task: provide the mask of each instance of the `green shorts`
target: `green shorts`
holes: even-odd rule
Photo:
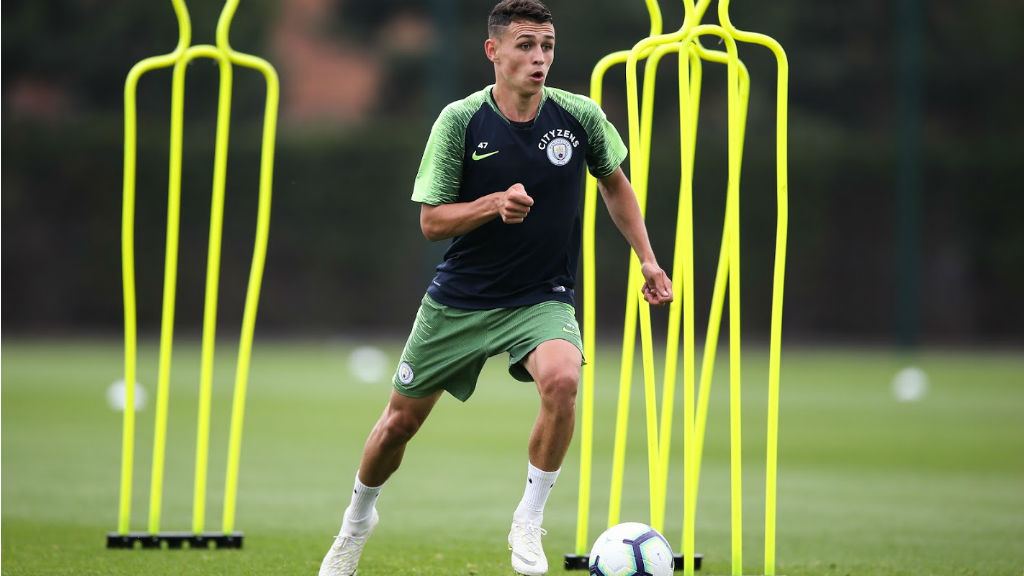
[[[487,359],[502,352],[509,352],[509,373],[517,380],[529,383],[533,379],[522,364],[525,357],[543,342],[556,339],[568,340],[582,351],[582,343],[574,308],[564,302],[550,301],[530,306],[484,310],[466,310],[444,306],[425,294],[393,380],[394,389],[400,394],[411,397],[426,397],[443,388],[461,401],[466,401],[474,392],[479,374]]]

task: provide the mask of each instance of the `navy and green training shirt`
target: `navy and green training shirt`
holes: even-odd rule
[[[580,203],[585,165],[597,179],[614,173],[626,156],[626,148],[617,131],[593,99],[545,86],[537,116],[529,123],[510,122],[498,109],[489,87],[446,106],[434,124],[415,181],[412,201],[433,205],[473,201],[485,195],[505,190],[519,181],[535,202],[521,224],[506,224],[498,217],[452,240],[426,292],[441,304],[464,309],[487,309],[524,306],[554,300],[572,304],[580,245]]]

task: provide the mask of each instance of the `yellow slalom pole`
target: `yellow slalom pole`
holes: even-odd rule
[[[683,299],[677,298],[670,304],[665,349],[665,359],[659,437],[659,463],[661,474],[658,490],[660,516],[663,520],[667,492],[672,426],[674,418],[674,395],[678,366],[678,355],[681,319],[685,306],[688,282],[692,293],[693,273],[685,271],[684,261],[692,260],[692,249],[687,253],[684,237],[688,232],[692,245],[692,216],[685,225],[682,212],[684,203],[682,199],[684,182],[688,182],[692,194],[692,167],[696,133],[696,124],[686,125],[686,115],[680,112],[680,138],[690,138],[689,149],[690,177],[685,176],[686,152],[687,144],[681,141],[680,151],[681,159],[680,199],[677,203],[676,233],[673,256],[673,270],[671,276],[676,285],[682,285]],[[644,132],[642,136],[646,149],[650,150],[650,119],[653,115],[653,96],[654,76],[658,61],[665,53],[674,52],[680,54],[680,66],[686,56],[683,42],[659,46],[653,53],[645,70],[645,109]],[[703,0],[694,8],[692,0],[684,0],[684,22],[678,33],[684,32],[699,24],[711,0]],[[699,79],[696,86],[696,96],[691,99],[695,107],[699,105]],[[649,84],[652,88],[650,102],[646,98],[646,88]],[[692,353],[687,354],[684,342],[684,372],[687,358],[692,358]],[[692,90],[679,81],[679,90]],[[691,114],[692,119],[697,117],[696,109]],[[694,59],[695,65],[699,67],[699,59]],[[686,201],[690,203],[689,209],[692,214],[692,201]],[[692,312],[687,312],[687,318],[692,318]]]
[[[690,511],[686,516],[690,518],[695,511],[699,482],[710,392],[711,379],[716,355],[718,337],[728,278],[730,241],[731,203],[727,198],[726,213],[716,274],[702,361],[695,427],[693,432],[694,444],[692,448],[693,460],[688,469],[692,470],[692,476],[688,477],[687,486],[692,486],[692,492],[688,492],[688,507]],[[745,130],[746,112],[749,93],[749,75],[741,60],[737,60],[740,81],[739,92],[740,119],[738,136],[740,140],[737,162],[742,163],[742,143]],[[701,59],[728,64],[728,54],[716,51],[707,50],[697,41],[694,46]],[[692,405],[694,397],[690,394],[687,401]],[[692,527],[684,533],[693,533]]]
[[[728,224],[731,220],[731,207],[727,202],[718,266],[716,273],[702,364],[696,426],[696,448],[697,470],[700,470],[711,382],[714,366],[719,331],[727,284],[729,264],[729,233]],[[749,98],[749,74],[742,61],[738,61],[740,82],[739,90],[740,98],[740,162],[742,162],[742,147],[745,131],[746,114]],[[727,55],[720,52],[707,50],[699,47],[701,58],[714,62],[727,63]]]
[[[575,554],[581,556],[587,553],[590,498],[593,460],[593,437],[596,342],[596,241],[597,181],[588,171],[586,175],[583,214],[582,238],[583,322],[584,329],[583,336],[584,355],[587,361],[582,368],[580,442],[580,480],[578,496],[578,509]],[[595,66],[591,75],[590,96],[600,107],[603,97],[603,83],[605,75],[612,66],[625,62],[628,51],[620,51],[604,56]]]
[[[212,378],[213,344],[216,310],[227,152],[228,120],[231,76],[230,65],[213,46],[197,45],[187,49],[174,65],[172,92],[171,165],[169,176],[169,200],[164,295],[164,314],[162,320],[161,350],[150,501],[149,533],[159,533],[164,468],[171,354],[172,350],[180,209],[183,133],[185,73],[190,62],[199,57],[216,59],[220,62],[221,88],[218,116],[211,218],[200,381],[195,484],[193,507],[193,533],[202,533],[205,499],[205,482],[208,459],[210,404]]]
[[[661,420],[658,426],[656,409],[652,407],[648,417],[649,457],[655,459],[657,463],[649,463],[651,491],[651,525],[659,530],[663,529],[668,478],[668,465],[670,453],[678,349],[680,304],[677,298],[670,307],[669,330],[667,337]],[[640,49],[641,53],[654,49],[646,64],[640,132],[641,155],[634,154],[633,161],[642,164],[642,179],[639,187],[633,181],[639,197],[646,198],[650,156],[650,147],[657,65],[663,55],[670,52],[680,52],[680,40],[698,24],[709,4],[709,0],[703,0],[695,8],[690,0],[684,1],[684,20],[679,30],[674,33],[646,40],[651,44]],[[648,404],[652,406],[656,397],[653,361],[653,340],[649,327],[649,306],[638,300],[638,309],[646,394],[651,400]],[[635,94],[635,61],[627,69],[627,97]],[[692,282],[692,274],[683,276],[683,284]],[[678,261],[672,278],[678,278]],[[632,139],[635,133],[631,132],[631,148],[635,148]],[[632,334],[632,329],[627,325],[627,333]],[[631,163],[631,178],[634,171]],[[677,236],[680,226],[677,221]],[[637,280],[643,282],[637,273]]]
[[[662,392],[662,408],[660,418],[657,412],[653,352],[653,338],[650,325],[649,305],[638,298],[645,391],[647,402],[647,415],[650,487],[651,526],[660,531],[664,528],[665,507],[667,488],[668,462],[671,440],[671,430],[674,395],[674,377],[667,376],[675,370],[674,364],[677,357],[672,329],[672,313],[670,312],[670,324],[666,347],[665,376]],[[651,147],[656,76],[660,61],[664,55],[679,51],[679,43],[660,44],[653,50],[645,63],[643,99],[641,107],[641,135],[642,151],[645,156],[645,169],[644,182],[647,183]],[[677,306],[678,299],[670,305],[670,309]],[[675,342],[679,339],[676,333]]]
[[[693,217],[692,209],[696,132],[702,76],[699,59],[691,57],[692,48],[688,46],[686,50],[680,50],[679,65],[680,151],[681,166],[680,189],[677,211],[677,223],[673,278],[682,278],[683,291],[681,305],[674,303],[669,328],[671,349],[678,349],[679,315],[685,313],[686,321],[683,330],[683,351],[684,471],[684,520],[682,553],[684,558],[684,571],[690,575],[695,564],[694,527],[695,510],[690,506],[690,488],[695,472],[693,452],[693,410],[692,405],[693,391],[694,321]],[[676,377],[666,369],[666,382]]]
[[[699,475],[699,464],[694,417],[694,394],[693,349],[688,347],[687,359],[692,366],[684,380],[685,442],[685,460],[686,476],[685,480],[683,553],[685,574],[692,575],[694,570],[696,488]],[[701,25],[694,28],[684,41],[697,54],[703,50],[694,40],[701,35],[708,34],[719,36],[727,46],[730,142],[729,165],[730,179],[727,204],[738,199],[739,153],[741,149],[734,137],[736,130],[743,131],[740,125],[738,81],[740,65],[735,44],[720,26]],[[695,126],[696,122],[697,103],[692,101],[690,90],[680,90],[680,109],[690,114],[689,122]],[[688,66],[688,61],[680,60],[680,86],[690,85],[689,74],[691,68],[699,73],[699,66]],[[691,347],[694,339],[692,325],[693,313],[691,308],[687,324],[688,338]],[[727,208],[727,238],[736,232],[735,220],[729,220]],[[691,173],[684,175],[684,181],[692,177],[692,161],[688,160],[692,155],[683,158]]]
[[[174,65],[172,92],[171,155],[169,178],[169,200],[164,295],[157,409],[150,500],[149,533],[159,533],[164,468],[171,354],[173,343],[173,331],[178,239],[180,224],[181,166],[183,138],[184,96],[185,71],[190,60],[201,57],[219,59],[221,71],[221,92],[219,106],[210,231],[199,402],[195,485],[193,507],[193,533],[202,533],[205,502],[205,482],[208,458],[210,407],[214,334],[226,167],[231,74],[230,65],[213,46],[197,45],[187,49]]]
[[[175,62],[172,87],[170,154],[168,178],[168,211],[165,256],[165,264],[158,377],[158,387],[152,463],[149,520],[149,533],[156,535],[159,531],[162,502],[162,490],[164,471],[170,374],[173,340],[179,234],[183,139],[184,81],[185,63],[189,56],[190,47]]]
[[[643,298],[638,297],[640,332],[642,345],[641,350],[643,375],[644,379],[645,417],[648,445],[648,460],[650,523],[653,528],[659,531],[663,531],[663,513],[658,492],[660,484],[661,472],[659,457],[659,449],[657,404],[653,355],[652,334],[649,305]]]
[[[692,294],[693,271],[685,272],[685,262],[692,259],[692,249],[687,253],[684,237],[688,234],[692,245],[692,216],[687,220],[683,213],[684,203],[688,203],[692,214],[692,200],[683,201],[684,186],[688,185],[692,191],[692,166],[689,177],[685,176],[686,152],[687,144],[681,141],[680,149],[681,159],[680,199],[677,203],[676,232],[673,256],[673,269],[671,277],[676,285],[682,287],[682,298],[677,298],[670,304],[665,349],[665,357],[659,437],[659,463],[660,475],[657,492],[659,517],[663,522],[665,512],[675,399],[674,395],[677,376],[681,318],[686,307],[688,286]],[[699,24],[711,0],[703,0],[695,7],[692,0],[684,0],[684,20],[679,33],[685,32]],[[680,66],[688,56],[682,42],[659,47],[652,56],[651,61],[669,51],[679,53]],[[691,139],[689,146],[693,151],[697,125],[687,126],[685,112],[680,112],[680,139]],[[645,89],[649,83],[653,88],[653,74],[656,70],[650,62],[645,72]],[[684,338],[684,374],[687,362],[692,362],[692,347],[688,352]],[[645,144],[649,150],[650,136],[649,131],[643,136]],[[692,90],[680,80],[678,90]],[[699,83],[694,100],[695,105],[699,104]],[[653,100],[645,104],[645,109],[653,109]],[[692,165],[693,156],[691,151],[688,162]],[[693,312],[687,312],[686,317],[691,320]],[[649,121],[643,124],[649,130]],[[696,117],[696,111],[691,116]],[[698,67],[699,60],[695,60]]]
[[[683,237],[688,231],[692,245],[692,216],[688,221],[680,211],[677,215],[677,226],[672,277],[683,289],[682,301],[678,298],[670,305],[668,330],[666,335],[662,406],[659,430],[657,434],[658,465],[652,468],[659,474],[652,490],[652,525],[660,530],[663,525],[667,492],[675,391],[680,330],[680,320],[689,284],[692,297],[692,271],[684,274],[684,263],[687,259],[692,260],[692,248],[688,258],[682,255],[685,251]],[[681,52],[682,42],[659,45],[649,59],[645,71],[643,114],[641,130],[641,139],[644,147],[645,161],[649,162],[654,87],[658,61],[665,54],[671,52],[682,53],[681,58],[687,58],[686,54]],[[702,0],[695,8],[691,0],[684,0],[684,21],[676,35],[681,35],[699,24],[711,0]],[[691,128],[683,126],[685,116],[681,114],[681,139],[689,132],[691,140],[696,138],[696,124]],[[646,350],[652,348],[651,339],[641,330],[641,342]],[[650,354],[645,353],[645,374],[651,373],[653,360]],[[693,361],[692,345],[688,352],[684,349],[684,365]],[[653,377],[645,381],[645,387],[653,387]],[[690,90],[680,82],[680,90]],[[687,314],[687,319],[692,319],[692,312]],[[682,201],[677,210],[683,210]],[[641,307],[641,316],[647,312]],[[692,211],[692,203],[688,209]]]
[[[674,33],[645,39],[635,46],[627,63],[627,100],[630,118],[630,147],[633,151],[630,174],[642,209],[646,199],[650,156],[651,119],[653,115],[653,100],[658,58],[665,53],[679,50],[678,42],[698,23],[709,3],[705,0],[695,8],[691,2],[684,2],[684,21],[679,30]],[[653,528],[662,529],[666,495],[672,412],[674,402],[675,368],[679,331],[669,335],[666,352],[668,369],[663,390],[663,409],[660,430],[657,424],[657,410],[653,406],[648,420],[649,458],[656,460],[649,463],[651,494],[651,520]],[[652,405],[656,397],[654,377],[652,337],[649,328],[649,307],[638,299],[638,313],[640,317],[642,356],[644,364],[645,392]],[[653,48],[655,52],[648,61],[645,76],[643,100],[643,117],[637,130],[636,77],[636,55],[648,52]],[[643,282],[636,257],[632,254],[630,276],[633,282]],[[635,328],[627,313],[626,334],[633,335]]]
[[[173,66],[175,62],[184,52],[190,42],[191,26],[189,15],[183,0],[172,0],[179,29],[179,39],[175,50],[168,54],[146,58],[133,66],[127,76],[124,93],[125,109],[125,129],[122,223],[122,272],[125,330],[125,406],[123,418],[122,455],[118,531],[121,536],[127,534],[130,528],[133,468],[134,464],[135,386],[137,375],[137,309],[134,256],[134,220],[136,185],[137,147],[137,88],[142,75],[153,70]]]
[[[781,338],[781,329],[788,220],[788,155],[787,151],[788,123],[788,84],[789,66],[785,52],[778,42],[766,35],[740,30],[734,27],[728,15],[729,0],[722,0],[719,5],[719,18],[723,26],[738,40],[767,47],[773,52],[778,65],[776,104],[777,219],[771,326],[770,333],[768,407],[767,437],[765,519],[765,576],[773,576],[775,572],[775,548],[777,493],[777,460]]]
[[[742,576],[742,450],[741,373],[740,260],[740,235],[739,218],[740,208],[739,185],[739,140],[736,135],[739,129],[738,106],[738,77],[737,66],[729,65],[729,190],[728,194],[732,199],[732,209],[730,221],[731,235],[729,247],[729,259],[730,383],[730,439],[732,502],[732,576]],[[724,36],[730,46],[731,54],[735,55],[735,45],[731,36]]]
[[[638,92],[637,65],[642,54],[648,54],[661,45],[677,42],[683,35],[682,28],[677,32],[649,37],[637,43],[630,52],[626,69],[626,80],[630,158],[630,177],[642,214],[645,209],[648,185],[647,176],[649,165],[649,150],[643,141]],[[640,319],[641,327],[649,321],[649,308],[632,288],[627,293],[627,310],[624,329],[623,366],[620,375],[620,390],[627,388],[632,372],[633,348],[636,335],[637,315],[645,317]],[[649,458],[652,454],[654,462],[649,462],[649,466],[652,506],[652,524],[658,516],[654,508],[657,504],[657,493],[661,475],[658,459],[658,442],[656,421],[652,432],[648,434]],[[653,355],[650,351],[653,347],[649,331],[641,329],[641,343],[644,359],[645,390],[653,390],[655,386],[653,379]],[[643,284],[644,280],[640,271],[640,263],[635,253],[631,251],[627,286],[638,286]],[[645,100],[652,101],[654,88],[653,81],[645,84]],[[616,481],[614,474],[621,474],[624,464],[617,461],[618,466],[613,467],[613,485]],[[617,523],[618,510],[610,509],[609,524]],[[647,392],[648,398],[653,396]]]
[[[663,525],[666,505],[670,446],[674,404],[674,394],[678,356],[680,298],[676,297],[669,307],[669,316],[666,338],[662,395],[662,409],[659,422],[659,451],[658,456],[660,475],[658,481],[657,490],[659,522]],[[677,240],[673,258],[673,270],[670,276],[676,286],[680,286],[680,281],[686,283],[686,277],[681,273],[678,244],[679,233],[684,229],[677,213],[676,235]],[[680,51],[680,43],[659,47],[644,73],[653,72],[655,56],[660,57],[660,53],[671,51],[677,53],[680,59],[686,58]],[[645,86],[648,81],[645,77]],[[681,299],[685,302],[685,296]]]
[[[729,179],[726,205],[736,209],[731,212],[727,210],[727,227],[730,240],[729,245],[730,340],[731,350],[730,407],[732,470],[732,484],[733,572],[735,576],[742,572],[742,536],[741,441],[739,384],[741,377],[740,371],[739,294],[739,228],[738,224],[739,174],[741,145],[736,136],[741,130],[739,108],[739,63],[734,39],[720,26],[700,25],[693,28],[683,41],[687,46],[702,34],[718,35],[726,45],[728,56],[729,165]],[[684,530],[684,573],[692,574],[694,570],[694,547],[696,488],[695,444],[693,414],[693,389],[691,380],[685,384],[686,425],[686,484],[684,501],[686,526]],[[681,83],[688,78],[686,69],[681,66]],[[681,101],[681,109],[689,110],[689,102]]]
[[[689,519],[695,510],[698,491],[711,385],[726,290],[729,274],[730,228],[729,224],[732,220],[732,205],[728,199],[718,262],[702,360],[699,387],[699,397],[697,401],[695,429],[693,433],[694,443],[692,449],[693,461],[687,468],[693,470],[693,475],[687,479],[687,486],[692,486],[692,493],[688,493],[687,507],[690,512],[684,515]],[[742,61],[737,61],[739,67],[740,87],[740,162],[742,161],[742,138],[744,131],[749,92],[749,75]],[[695,43],[702,59],[727,64],[727,55],[720,52],[707,50]],[[692,526],[683,534],[693,534]],[[691,406],[693,396],[688,395]]]
[[[637,295],[637,311],[640,328],[641,355],[644,382],[645,414],[648,454],[650,525],[661,532],[664,528],[665,496],[667,477],[667,463],[663,465],[661,455],[666,454],[669,441],[664,414],[668,413],[670,418],[672,397],[672,384],[663,389],[662,414],[660,422],[657,407],[657,396],[653,349],[653,339],[648,302]],[[642,154],[643,165],[642,186],[646,189],[649,176],[656,78],[659,62],[664,55],[679,49],[676,43],[657,45],[651,52],[645,64],[640,125],[641,146],[636,154]]]
[[[234,530],[239,466],[247,387],[256,317],[268,243],[277,116],[280,92],[278,74],[270,63],[260,58],[232,50],[229,41],[230,25],[239,0],[228,0],[220,16],[217,29],[217,47],[232,63],[259,71],[264,76],[267,91],[264,112],[256,235],[244,309],[235,379],[228,449],[222,531],[230,535]]]
[[[635,346],[638,300],[636,291],[627,288],[622,351],[620,363],[619,388],[616,418],[616,431],[613,446],[613,460],[607,525],[611,526],[619,523],[621,508],[623,479],[625,466],[625,452],[628,429],[628,416]],[[642,214],[645,206],[645,195],[638,190],[646,191],[645,168],[641,168],[644,152],[643,147],[632,135],[636,120],[634,114],[629,116],[630,177]],[[654,44],[638,50],[636,46],[631,50],[620,54],[625,55],[624,62],[634,61],[634,86],[632,106],[636,108],[635,77],[635,63],[637,59],[647,58]],[[661,29],[660,9],[654,0],[646,0],[651,20],[651,37],[659,37]],[[640,275],[636,255],[631,250],[626,286],[634,286],[636,277]]]
[[[214,179],[211,200],[211,209],[203,322],[199,402],[198,407],[192,532],[200,535],[204,529],[210,430],[211,404],[219,278],[223,225],[224,203],[232,89],[232,67],[225,55],[212,46],[200,45],[189,49],[185,57],[179,65],[182,71],[191,59],[202,57],[217,59],[220,70],[220,81],[214,165]]]
[[[129,533],[134,443],[134,389],[137,361],[137,313],[134,259],[134,222],[137,128],[137,87],[141,75],[151,70],[173,66],[167,220],[163,296],[148,531],[152,535],[159,534],[166,445],[166,435],[177,274],[183,144],[185,70],[193,58],[217,59],[221,74],[219,98],[203,328],[192,533],[200,535],[204,527],[215,334],[231,102],[232,63],[262,71],[267,82],[256,238],[244,313],[231,426],[224,519],[225,533],[233,529],[242,418],[257,304],[267,248],[273,158],[280,85],[272,65],[261,59],[231,50],[226,38],[239,0],[227,1],[217,25],[217,46],[199,45],[190,47],[191,26],[185,0],[172,0],[179,25],[179,44],[172,53],[139,61],[129,73],[125,86],[125,126],[124,193],[122,217],[122,266],[125,313],[125,359],[126,405],[123,428],[120,504],[117,533],[122,536]]]
[[[607,525],[612,526],[618,524],[620,519],[625,463],[625,456],[633,363],[635,348],[637,308],[636,296],[627,290],[627,306],[624,321],[625,328],[620,362],[619,389],[617,404],[615,436],[613,443],[613,457]],[[629,273],[627,282],[632,285],[633,275]],[[633,269],[632,262],[629,269]]]
[[[682,41],[688,46],[698,35],[711,34],[719,36],[727,46],[729,55],[728,73],[730,146],[729,151],[729,186],[728,197],[738,206],[738,162],[741,149],[732,134],[738,128],[738,60],[734,41],[719,26],[701,25],[691,29]],[[730,279],[734,283],[730,290],[732,298],[730,310],[737,314],[730,314],[732,344],[733,358],[731,389],[737,392],[736,399],[738,403],[738,384],[740,374],[738,370],[738,241],[730,244]],[[693,508],[695,503],[694,463],[693,458],[694,453],[692,409],[692,378],[686,388],[686,427],[687,477],[685,502],[687,508],[686,523],[692,523],[694,518]],[[692,546],[693,528],[684,529],[684,569],[692,571],[694,556]],[[734,511],[742,504],[736,498],[737,494],[738,476],[735,472],[735,460],[734,456],[733,493]],[[738,219],[733,218],[728,224],[733,239],[738,238]],[[731,419],[734,431],[733,438],[738,438],[738,419],[734,413]],[[691,108],[687,99],[680,103],[685,110]],[[689,83],[685,70],[680,72],[685,78],[685,86]]]

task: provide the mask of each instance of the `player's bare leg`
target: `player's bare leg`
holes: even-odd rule
[[[540,470],[554,471],[560,468],[571,441],[575,425],[576,399],[582,361],[582,355],[575,345],[565,340],[556,339],[544,342],[526,358],[524,365],[536,382],[540,397],[540,409],[532,431],[529,443],[530,462]]]
[[[512,566],[517,573],[529,576],[539,576],[547,573],[548,565],[541,541],[544,532],[542,527],[544,506],[557,477],[572,437],[575,421],[575,407],[582,357],[576,346],[566,340],[552,340],[543,343],[526,358],[524,365],[536,382],[540,396],[540,408],[529,442],[529,461],[526,491],[515,512],[509,536]]]
[[[372,430],[364,446],[358,477],[366,486],[381,486],[399,468],[407,444],[417,432],[442,394],[442,390],[424,398],[411,398],[392,390],[391,398],[382,415]]]
[[[407,444],[420,428],[441,395],[440,391],[425,398],[410,398],[392,391],[392,395],[382,415],[375,425],[366,441],[350,504],[344,513],[341,530],[324,559],[319,572],[319,576],[352,576],[356,571],[363,548],[378,522],[378,516],[374,504],[383,484],[399,467]]]

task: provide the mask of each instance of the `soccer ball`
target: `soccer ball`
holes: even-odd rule
[[[589,560],[589,572],[591,576],[672,576],[674,568],[674,558],[671,548],[666,540],[658,531],[643,523],[627,522],[611,527],[598,537],[590,553]]]

